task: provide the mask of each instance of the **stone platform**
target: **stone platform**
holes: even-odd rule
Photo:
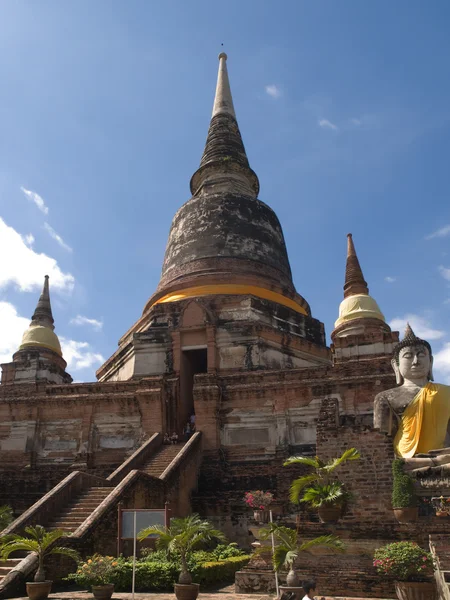
[[[211,591],[200,592],[199,597],[200,600],[275,600],[275,595],[261,594],[257,593],[251,594],[237,594],[234,590],[234,584],[220,589]],[[82,591],[60,592],[54,594],[50,594],[49,600],[92,600],[93,596],[90,592]],[[175,593],[167,592],[158,592],[156,593],[136,593],[134,597],[137,600],[175,600]],[[318,595],[317,600],[368,600],[365,598],[326,596]],[[112,600],[132,600],[132,593],[114,593]],[[28,600],[27,596],[15,600]],[[370,600],[389,600],[380,598]]]

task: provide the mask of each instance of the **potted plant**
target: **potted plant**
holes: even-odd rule
[[[199,592],[199,584],[192,582],[192,577],[188,570],[188,559],[192,552],[207,543],[215,540],[223,542],[226,538],[222,532],[214,528],[212,524],[206,520],[202,520],[199,515],[195,514],[184,518],[175,518],[171,520],[170,527],[166,529],[158,525],[148,527],[138,534],[139,542],[151,535],[157,535],[156,547],[165,551],[168,555],[180,561],[181,570],[178,581],[174,586],[176,596],[178,600],[195,600]]]
[[[394,459],[392,466],[393,480],[392,503],[395,517],[399,523],[408,523],[418,520],[418,511],[417,498],[414,485],[414,481],[411,475],[404,471],[404,462],[400,459]]]
[[[114,584],[110,582],[114,568],[119,564],[115,558],[108,556],[103,556],[99,554],[95,554],[83,563],[80,563],[76,572],[70,575],[65,579],[73,581],[82,586],[90,587],[93,595],[96,600],[110,600],[114,592]]]
[[[326,462],[318,457],[297,456],[289,458],[283,465],[287,466],[295,464],[312,467],[313,471],[294,480],[290,488],[290,500],[294,503],[303,502],[318,510],[318,514],[321,522],[334,522],[338,520],[350,498],[350,494],[341,481],[333,477],[333,472],[345,462],[360,459],[360,453],[354,448],[349,448],[339,457]]]
[[[244,496],[244,501],[246,505],[254,509],[254,520],[258,523],[267,523],[269,519],[269,511],[267,510],[273,499],[273,494],[269,492],[264,492],[260,490],[246,492]]]
[[[329,548],[340,552],[344,551],[344,546],[341,540],[335,536],[330,535],[320,536],[308,541],[301,541],[298,531],[278,524],[271,524],[262,530],[261,538],[266,539],[273,534],[275,539],[275,548],[273,554],[273,566],[278,573],[283,567],[288,570],[286,581],[288,587],[300,587],[301,583],[294,569],[294,563],[301,552],[308,552],[311,548],[320,546]]]
[[[435,510],[435,515],[441,518],[445,518],[449,516],[450,506],[450,498],[441,496],[436,498],[432,498],[432,503]]]
[[[8,536],[6,540],[1,547],[0,553],[3,560],[7,560],[12,553],[16,551],[26,551],[36,553],[38,560],[38,568],[34,577],[34,582],[26,582],[27,593],[30,600],[45,600],[51,592],[52,581],[47,581],[45,577],[44,564],[47,557],[52,554],[58,554],[68,556],[76,561],[79,559],[78,553],[73,549],[62,546],[60,540],[67,534],[62,530],[58,530],[47,531],[40,525],[25,527],[25,535],[12,534]]]
[[[437,600],[438,596],[434,582],[432,581],[433,567],[432,555],[413,542],[396,542],[377,549],[374,554],[374,564],[379,574],[393,578],[395,582],[396,593],[399,600]]]

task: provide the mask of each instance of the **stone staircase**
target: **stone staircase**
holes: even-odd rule
[[[140,470],[154,477],[160,477],[165,470],[175,458],[185,445],[185,443],[177,443],[179,444],[168,445],[164,445],[159,448],[155,455],[151,456],[140,468]]]
[[[84,522],[101,503],[112,491],[114,487],[92,487],[83,491],[68,504],[61,512],[56,514],[54,518],[48,524],[47,529],[62,529],[67,532],[72,533]]]
[[[178,471],[184,468],[184,461],[191,460],[198,466],[201,432],[196,432],[187,442],[171,445],[161,445],[162,434],[156,433],[106,479],[81,471],[73,471],[5,529],[3,535],[22,532],[26,526],[40,523],[50,530],[61,529],[66,532],[68,542],[71,547],[76,547],[90,537],[93,528],[113,510],[115,510],[122,497],[137,485],[150,486],[160,491],[160,505],[165,504],[163,499],[165,486]],[[0,599],[12,598],[11,591],[18,589],[37,568],[37,557],[33,552],[23,557],[0,562]],[[161,480],[156,483],[151,477]]]
[[[24,559],[21,558],[17,558],[13,559],[9,559],[4,561],[0,561],[0,583],[1,583],[8,573],[15,567]]]

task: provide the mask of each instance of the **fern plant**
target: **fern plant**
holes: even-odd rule
[[[13,518],[13,513],[11,507],[7,505],[3,505],[1,506],[0,507],[0,532],[4,529],[12,522]]]
[[[3,560],[7,560],[12,553],[16,551],[25,551],[37,553],[38,561],[38,568],[34,577],[34,582],[42,582],[46,581],[45,576],[44,563],[46,558],[52,554],[58,554],[67,556],[76,561],[80,560],[77,552],[73,549],[61,546],[59,542],[66,534],[63,530],[46,531],[46,529],[40,525],[26,527],[24,531],[26,535],[10,534],[1,546],[0,551],[0,555]]]
[[[301,553],[308,552],[314,547],[326,547],[338,552],[343,552],[345,548],[343,543],[338,537],[331,535],[320,536],[313,539],[302,542],[297,531],[288,527],[273,523],[259,532],[262,540],[266,539],[273,534],[276,541],[275,548],[273,554],[273,564],[276,571],[286,568],[291,571],[296,560]],[[263,547],[260,552],[266,551]]]
[[[216,540],[222,542],[226,539],[222,532],[214,528],[212,524],[206,520],[202,520],[198,513],[184,518],[175,518],[171,520],[171,524],[169,528],[165,528],[157,525],[149,527],[141,531],[138,535],[139,542],[151,535],[158,535],[156,543],[158,550],[164,550],[168,556],[179,558],[181,565],[181,572],[179,578],[178,583],[183,584],[192,584],[192,577],[188,569],[188,559],[192,552],[208,542]]]
[[[342,506],[349,500],[350,496],[343,483],[334,477],[334,471],[347,461],[359,460],[360,454],[355,448],[351,448],[344,451],[340,457],[325,462],[317,456],[315,457],[297,456],[289,458],[284,464],[285,467],[293,464],[311,467],[313,471],[294,480],[291,485],[290,490],[290,500],[294,503],[304,502],[315,508],[323,506]]]

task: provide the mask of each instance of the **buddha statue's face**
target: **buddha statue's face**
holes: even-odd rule
[[[402,377],[406,381],[418,381],[423,380],[427,381],[431,370],[431,358],[428,349],[422,345],[415,345],[413,346],[408,346],[400,350],[398,368]]]

